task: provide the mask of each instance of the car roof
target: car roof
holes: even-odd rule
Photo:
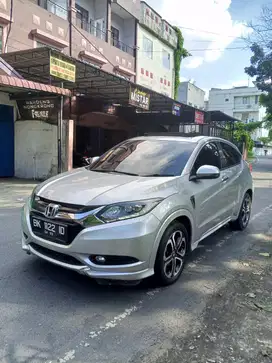
[[[177,141],[189,143],[193,143],[197,144],[197,143],[206,141],[210,140],[214,140],[216,139],[221,140],[218,138],[203,136],[188,137],[176,135],[171,135],[171,133],[168,134],[170,135],[165,134],[161,135],[160,134],[154,135],[154,134],[143,136],[141,136],[133,138],[135,140],[150,140],[148,139],[157,140]]]

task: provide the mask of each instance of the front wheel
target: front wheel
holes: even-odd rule
[[[247,192],[244,197],[241,208],[239,214],[238,218],[235,221],[231,222],[231,227],[235,230],[243,230],[248,226],[250,219],[252,203],[252,199],[250,194]]]
[[[189,240],[187,231],[185,227],[182,223],[178,222],[174,222],[168,227],[163,236],[160,243],[155,264],[155,277],[159,284],[166,286],[172,284],[177,281],[183,271],[185,260],[187,253]]]

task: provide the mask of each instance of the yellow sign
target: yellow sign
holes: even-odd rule
[[[76,72],[76,66],[73,64],[57,58],[53,56],[50,56],[50,75],[66,80],[71,82],[75,82]]]

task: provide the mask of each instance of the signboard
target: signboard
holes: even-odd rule
[[[50,75],[66,80],[66,81],[75,82],[76,72],[76,67],[75,65],[71,63],[55,57],[54,56],[50,56]]]
[[[177,103],[173,103],[172,110],[172,114],[176,116],[180,116],[181,114],[181,105]]]
[[[195,111],[195,123],[200,124],[204,124],[204,113],[200,111]]]
[[[150,104],[150,94],[136,87],[132,86],[130,86],[129,100],[129,104],[130,104],[136,107],[141,108],[145,110],[149,110]]]
[[[17,100],[17,104],[19,112],[19,118],[23,120],[30,120],[53,121],[57,124],[58,111],[60,103],[58,98],[43,98],[39,99]]]

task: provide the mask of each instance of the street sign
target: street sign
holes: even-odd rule
[[[150,94],[136,87],[131,85],[130,87],[129,98],[129,104],[130,104],[138,108],[141,108],[145,110],[149,110],[150,104]]]
[[[66,81],[75,82],[76,74],[76,66],[73,64],[53,56],[50,56],[50,75],[66,80]]]

